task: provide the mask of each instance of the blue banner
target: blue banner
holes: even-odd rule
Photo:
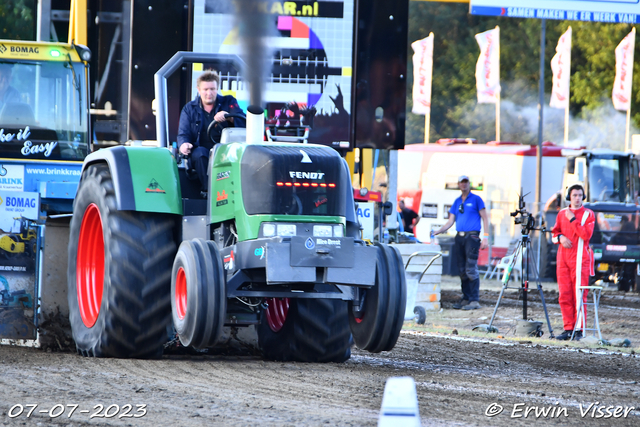
[[[561,20],[571,20],[593,22],[636,24],[640,22],[640,5],[638,0],[566,1],[536,1],[538,2],[511,0],[471,0],[470,5],[471,14],[491,16],[501,16],[515,18],[527,18]],[[533,2],[537,7],[531,7]]]

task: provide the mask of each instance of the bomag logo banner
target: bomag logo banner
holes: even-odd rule
[[[73,62],[81,61],[75,49],[69,45],[61,43],[35,42],[4,42],[0,44],[0,56],[9,59],[22,59],[39,60],[59,62],[60,61],[67,61],[70,56]],[[57,54],[53,55],[54,51]]]
[[[20,229],[19,222],[20,217],[27,218],[33,220],[37,220],[39,216],[40,204],[40,193],[32,192],[4,191],[0,189],[0,228],[6,232],[10,230],[17,233]]]
[[[22,53],[39,54],[40,52],[38,47],[28,46],[11,46],[10,48],[10,52],[13,53]]]
[[[0,54],[6,57],[18,58],[41,58],[41,50],[40,46],[29,44],[0,44]]]
[[[261,1],[232,0],[231,2],[222,2],[218,0],[205,0],[205,13],[220,14],[232,14],[239,10],[250,13],[261,13],[277,15],[285,15],[301,17],[342,18],[344,15],[344,3],[341,1],[275,1],[271,0]]]

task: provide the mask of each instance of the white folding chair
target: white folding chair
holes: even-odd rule
[[[495,274],[498,278],[502,279],[507,269],[512,262],[515,254],[511,254],[502,258],[492,271],[488,278],[491,279]],[[521,271],[521,252],[518,253],[518,258],[512,270],[512,275],[515,279],[520,277]],[[500,274],[500,273],[502,273],[502,278]]]

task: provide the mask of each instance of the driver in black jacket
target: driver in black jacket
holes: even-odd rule
[[[208,190],[207,170],[210,150],[215,143],[209,138],[207,130],[210,124],[214,121],[218,123],[217,127],[219,131],[214,132],[219,141],[221,129],[228,126],[245,127],[245,120],[237,117],[227,117],[227,115],[243,113],[234,97],[230,95],[223,96],[218,94],[218,89],[220,81],[219,75],[214,71],[207,70],[200,75],[197,80],[197,87],[198,95],[195,100],[191,101],[184,106],[181,113],[179,125],[178,142],[180,153],[191,158],[192,165],[195,169],[200,180],[203,193]]]

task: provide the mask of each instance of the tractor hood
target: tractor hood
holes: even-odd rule
[[[243,204],[248,215],[262,214],[340,216],[345,217],[348,178],[344,171],[341,158],[335,150],[324,147],[294,144],[269,146],[265,145],[252,144],[247,146],[241,160],[241,175]]]

